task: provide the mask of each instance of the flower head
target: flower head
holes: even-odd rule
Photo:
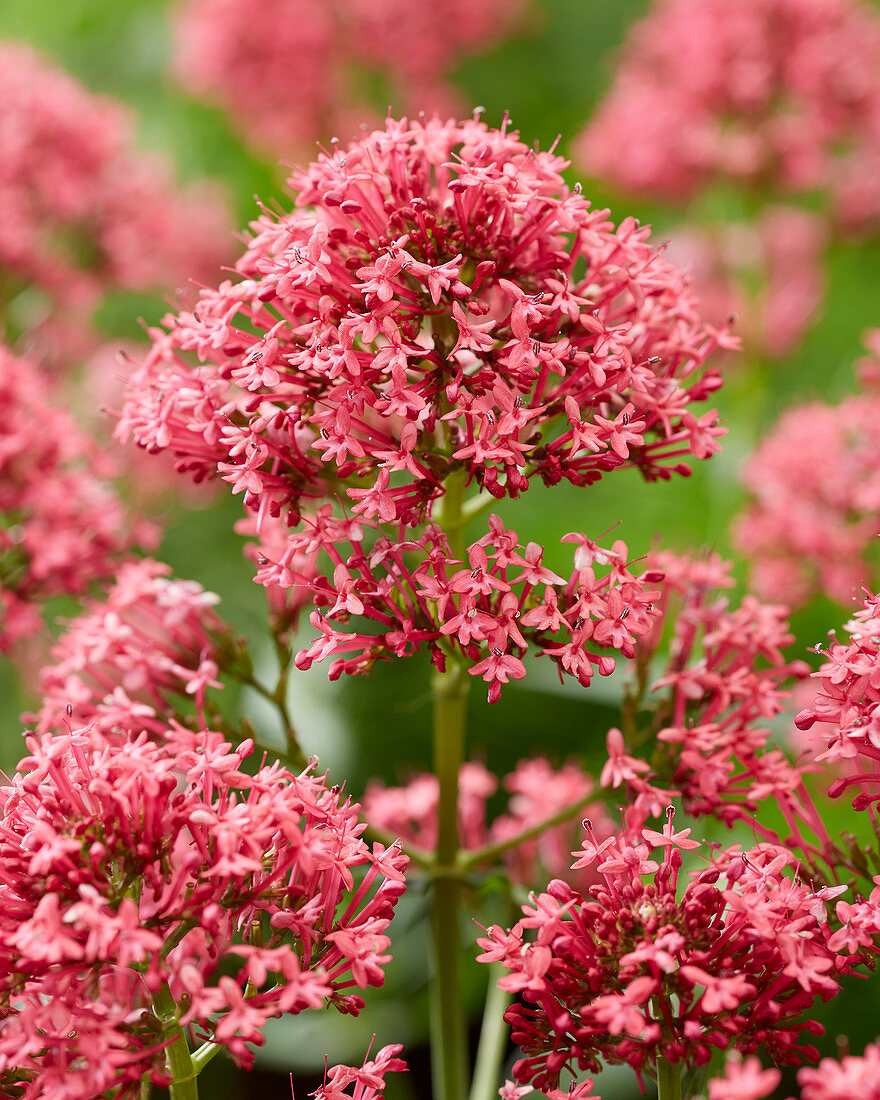
[[[404,883],[405,855],[362,842],[356,808],[320,776],[290,774],[278,764],[243,770],[253,743],[233,747],[216,734],[171,727],[162,741],[143,734],[121,740],[91,727],[58,735],[31,736],[19,773],[0,792],[0,880],[3,977],[0,981],[0,1073],[13,1070],[29,1082],[26,1097],[52,1095],[50,1085],[67,1075],[64,1096],[84,1100],[150,1073],[160,1081],[165,997],[173,998],[176,1019],[190,1033],[224,1045],[237,1060],[248,1063],[268,1018],[328,1004],[356,1014],[363,1002],[352,990],[382,984],[389,942],[385,932]],[[107,1057],[94,1057],[98,1034]]]
[[[600,1060],[628,1063],[638,1071],[661,1056],[674,1063],[706,1065],[714,1048],[734,1047],[748,1054],[762,1044],[783,1064],[818,1055],[800,1042],[803,1031],[817,1032],[820,1025],[800,1022],[803,1011],[818,997],[829,1000],[838,990],[839,971],[850,965],[830,948],[823,897],[784,872],[795,859],[778,847],[763,845],[745,853],[736,847],[716,853],[708,869],[691,872],[681,892],[677,890],[682,848],[698,846],[670,829],[659,835],[661,852],[654,855],[658,834],[644,829],[602,845],[598,870],[604,880],[585,897],[558,880],[524,906],[522,919],[508,933],[493,926],[480,941],[483,962],[500,961],[508,973],[498,984],[524,998],[505,1014],[524,1056],[514,1067],[514,1079],[541,1089],[556,1088],[562,1070],[596,1072]]]

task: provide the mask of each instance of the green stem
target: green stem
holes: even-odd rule
[[[569,804],[554,814],[519,832],[504,841],[469,850],[459,856],[458,865],[463,872],[484,864],[493,862],[497,857],[544,832],[569,821],[595,800],[595,794],[591,792],[576,802]]]
[[[468,1057],[466,1021],[459,970],[461,951],[459,935],[460,878],[453,873],[458,855],[458,773],[464,757],[467,695],[469,679],[463,663],[452,656],[444,673],[435,672],[432,682],[434,693],[434,728],[433,737],[434,771],[439,783],[438,823],[436,866],[439,873],[433,882],[431,914],[434,964],[431,995],[432,1073],[434,1100],[462,1100],[467,1095]],[[464,470],[453,472],[448,478],[437,516],[438,521],[447,533],[451,558],[464,560],[464,533],[461,521],[465,484]]]
[[[198,1100],[197,1072],[193,1064],[186,1037],[178,1021],[177,1014],[177,1006],[166,983],[153,995],[153,1005],[157,1016],[162,1024],[163,1036],[169,1042],[165,1049],[165,1057],[166,1067],[172,1075],[172,1081],[169,1087],[171,1100]]]
[[[671,1063],[658,1054],[657,1061],[658,1100],[682,1100],[681,1075],[681,1063]]]
[[[501,1069],[508,1043],[508,1026],[503,1017],[512,1000],[512,994],[498,987],[498,979],[506,973],[501,963],[492,963],[490,967],[490,975],[471,1091],[469,1100],[496,1100],[500,1083]]]

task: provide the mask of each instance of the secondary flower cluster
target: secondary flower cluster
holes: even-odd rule
[[[810,668],[804,661],[787,662],[782,651],[792,643],[784,605],[766,604],[747,594],[737,608],[719,591],[731,586],[730,567],[716,556],[688,557],[659,552],[649,562],[664,574],[653,633],[640,643],[624,704],[624,733],[612,728],[607,739],[609,758],[600,778],[603,786],[622,789],[641,815],[657,815],[670,798],[680,796],[689,816],[712,816],[729,827],[740,821],[772,843],[781,839],[758,810],[770,802],[783,814],[788,830],[785,843],[796,843],[811,863],[814,856],[833,866],[838,858],[826,827],[802,782],[810,766],[792,764],[774,742],[768,724],[788,707],[793,680],[806,678]]]
[[[567,879],[583,890],[596,879],[592,873],[581,874],[570,871],[572,841],[578,842],[583,814],[589,814],[595,833],[603,839],[616,831],[602,804],[589,801],[595,782],[574,762],[555,770],[544,757],[522,761],[500,783],[510,795],[507,811],[487,823],[487,801],[498,791],[499,779],[478,762],[466,762],[459,770],[458,797],[459,847],[465,857],[484,847],[500,844],[511,845],[499,856],[510,881],[530,888],[551,876]],[[436,848],[439,783],[436,777],[427,773],[414,776],[405,787],[389,788],[374,782],[368,787],[363,800],[363,814],[371,826],[390,832],[428,852]],[[488,857],[480,867],[490,865],[493,857]]]
[[[17,357],[0,344],[0,402],[4,411],[4,425],[0,448],[0,652],[8,651],[14,643],[35,633],[42,624],[36,608],[43,601],[63,595],[81,595],[92,582],[110,576],[134,542],[151,542],[154,533],[146,525],[133,523],[106,479],[114,471],[97,445],[80,431],[68,413],[51,402],[49,384],[30,360]]]
[[[843,224],[859,227],[878,218],[876,174],[880,149],[880,20],[872,6],[853,0],[748,0],[732,5],[723,0],[656,0],[650,13],[631,30],[613,88],[576,146],[576,156],[589,170],[634,193],[685,200],[712,183],[727,180],[780,195],[826,190]]]
[[[867,786],[853,799],[853,806],[861,811],[880,799],[877,784],[880,779],[880,626],[880,597],[867,592],[861,605],[845,628],[849,636],[844,642],[833,638],[824,654],[825,662],[815,675],[821,686],[811,706],[801,711],[795,720],[799,729],[809,729],[816,723],[820,724],[827,746],[817,759],[842,763],[847,774],[832,782],[829,794],[838,795],[851,786]]]
[[[90,1098],[150,1075],[162,1080],[162,1049],[182,1026],[188,1036],[223,1044],[236,1060],[248,1063],[267,1018],[327,1004],[355,1014],[364,1002],[350,989],[382,984],[389,942],[385,931],[404,883],[405,858],[398,849],[364,845],[355,807],[321,777],[291,774],[279,765],[259,766],[252,775],[242,770],[253,744],[233,747],[215,733],[171,727],[161,742],[142,734],[121,741],[92,728],[31,737],[18,774],[0,792],[0,959],[0,1081],[25,1083],[24,1097]]]
[[[313,517],[305,517],[302,530],[288,536],[282,557],[276,562],[264,556],[256,579],[269,587],[310,589],[316,608],[310,620],[319,633],[314,643],[296,655],[297,668],[308,669],[313,662],[333,657],[328,676],[367,672],[377,660],[404,656],[427,649],[437,668],[444,668],[448,653],[469,661],[468,673],[487,682],[489,702],[497,701],[503,684],[527,675],[523,659],[528,648],[555,661],[560,675],[569,674],[588,687],[595,672],[608,676],[616,665],[610,650],[631,658],[637,639],[651,629],[655,591],[647,587],[663,575],[656,571],[635,575],[629,571],[626,545],[619,540],[606,550],[582,534],[567,534],[563,541],[575,543],[574,570],[567,581],[542,565],[542,548],[533,542],[522,549],[516,532],[505,528],[498,516],[490,516],[488,534],[469,547],[467,563],[452,559],[445,534],[432,524],[421,538],[409,537],[401,526],[397,540],[382,537],[369,547],[361,521],[335,519],[326,505]],[[321,550],[334,565],[332,579],[310,564]],[[347,623],[353,615],[362,620],[360,633],[337,628],[333,622]]]
[[[121,105],[94,95],[22,44],[0,42],[0,206],[4,211],[0,234],[0,271],[4,284],[3,318],[8,336],[24,333],[39,356],[64,354],[61,361],[70,366],[74,353],[92,347],[91,314],[104,293],[112,289],[142,290],[214,274],[226,255],[227,211],[224,202],[203,183],[182,192],[173,181],[169,164],[161,157],[133,149],[133,121]]]
[[[259,218],[235,279],[202,291],[193,307],[165,319],[167,331],[154,330],[154,348],[134,377],[119,430],[150,450],[171,450],[198,477],[219,473],[258,515],[284,515],[295,524],[304,499],[327,495],[351,504],[356,515],[410,526],[423,521],[454,472],[497,496],[521,494],[531,476],[583,485],[628,462],[650,477],[667,476],[687,457],[708,458],[724,431],[713,411],[698,418],[689,408],[719,386],[718,374],[702,371],[706,354],[726,336],[701,324],[684,277],[648,244],[648,231],[629,218],[617,227],[562,181],[566,162],[552,153],[537,153],[504,128],[493,131],[476,120],[459,123],[388,121],[385,129],[294,174],[298,210]]]
[[[183,87],[224,107],[244,136],[288,156],[298,148],[312,148],[316,139],[327,141],[331,134],[353,135],[366,118],[375,116],[376,103],[366,90],[378,74],[384,82],[382,110],[392,101],[396,110],[414,114],[453,107],[458,98],[447,77],[464,56],[488,49],[510,32],[525,4],[523,0],[452,0],[442,5],[393,0],[190,0],[178,6],[173,21],[176,74]]]
[[[847,1055],[839,1059],[823,1058],[817,1067],[803,1067],[797,1074],[801,1100],[852,1100],[857,1097],[861,1100],[880,1100],[880,1048],[873,1043],[865,1048],[864,1056]],[[775,1069],[763,1069],[757,1057],[751,1057],[743,1061],[731,1058],[725,1068],[724,1076],[710,1081],[708,1087],[708,1100],[763,1100],[774,1095],[781,1079],[781,1073]]]
[[[135,734],[144,729],[159,737],[167,731],[169,717],[181,718],[182,701],[189,697],[195,701],[198,726],[206,727],[205,690],[218,687],[218,649],[230,631],[212,609],[220,599],[194,582],[170,579],[170,566],[149,559],[125,563],[104,598],[88,602],[83,613],[71,622],[51,651],[52,662],[40,672],[42,703],[37,728],[44,733],[68,719],[77,727],[92,724],[106,735],[113,731]]]
[[[868,353],[857,365],[863,391],[834,406],[816,402],[787,411],[746,464],[742,478],[754,501],[736,524],[736,541],[753,563],[753,578],[757,591],[802,603],[818,590],[847,605],[872,568],[867,560],[871,544],[880,530],[880,463],[876,460],[880,446],[880,330],[872,330],[864,336]]]
[[[820,1024],[797,1021],[818,996],[826,1000],[838,993],[840,973],[849,970],[852,961],[833,950],[824,904],[845,887],[815,892],[784,872],[795,858],[778,847],[763,844],[747,852],[735,847],[715,853],[708,869],[691,872],[679,897],[678,882],[682,849],[699,849],[688,829],[675,833],[671,812],[662,833],[647,829],[601,842],[589,833],[575,866],[596,862],[604,881],[585,898],[565,883],[555,881],[523,908],[523,917],[510,932],[493,925],[481,942],[483,962],[500,961],[508,973],[498,984],[524,998],[506,1012],[513,1039],[525,1055],[512,1069],[518,1083],[556,1089],[562,1070],[596,1072],[600,1060],[627,1063],[639,1072],[661,1056],[674,1064],[706,1065],[714,1048],[751,1052],[764,1044],[776,1062],[787,1064],[817,1057],[817,1051],[801,1043],[802,1032],[819,1033]],[[654,860],[650,851],[659,847],[663,856]]]

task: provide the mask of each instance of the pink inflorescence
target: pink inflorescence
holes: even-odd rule
[[[380,76],[388,85],[382,109],[389,103],[412,114],[454,107],[459,97],[448,81],[450,73],[465,56],[487,50],[512,30],[525,5],[524,0],[450,0],[442,5],[395,0],[183,0],[173,19],[176,75],[184,88],[225,108],[243,135],[286,155],[338,133],[342,138],[354,133],[364,118],[375,114],[367,88]]]
[[[790,832],[785,842],[798,843],[801,851],[833,862],[831,839],[802,782],[813,765],[791,763],[772,737],[771,722],[787,708],[793,684],[809,675],[806,662],[785,660],[784,650],[793,642],[784,605],[765,603],[748,594],[737,607],[722,592],[731,586],[730,565],[714,555],[688,557],[665,552],[652,555],[649,563],[665,574],[657,604],[658,617],[652,635],[640,643],[634,680],[643,679],[651,689],[639,698],[627,693],[625,729],[609,731],[607,742],[609,757],[600,778],[601,785],[622,791],[640,815],[657,815],[670,797],[682,797],[685,812],[694,817],[710,816],[730,827],[742,822],[770,842],[781,842],[758,808],[771,803],[782,813]]]
[[[84,435],[65,410],[52,404],[49,384],[30,360],[17,357],[0,344],[0,399],[4,412],[4,426],[0,446],[0,653],[40,630],[39,603],[61,595],[82,595],[94,581],[111,576],[133,543],[153,541],[152,529],[130,519],[107,479],[114,469],[91,439]]]
[[[403,1049],[401,1044],[393,1044],[381,1048],[374,1059],[367,1057],[361,1067],[352,1067],[345,1065],[338,1065],[325,1072],[324,1082],[319,1088],[310,1094],[315,1100],[380,1100],[384,1095],[386,1073],[406,1071],[407,1067],[406,1062],[399,1057]],[[352,1092],[346,1091],[353,1086]],[[297,1100],[294,1094],[291,1100]]]
[[[357,651],[331,666],[331,675],[365,670],[378,655],[407,653],[447,637],[472,658],[475,672],[494,685],[521,676],[526,633],[539,634],[542,650],[585,683],[603,659],[584,653],[586,640],[628,652],[633,636],[646,631],[651,597],[627,569],[623,543],[606,552],[576,534],[575,572],[568,581],[542,566],[542,550],[491,518],[489,533],[456,558],[437,522],[452,530],[493,497],[519,496],[535,478],[584,486],[626,464],[653,478],[688,472],[687,458],[708,458],[724,431],[714,411],[697,416],[689,407],[718,388],[718,374],[703,367],[709,351],[729,337],[701,323],[684,277],[647,243],[648,232],[630,218],[617,227],[562,181],[563,159],[530,149],[505,127],[493,131],[476,119],[462,123],[388,121],[386,128],[293,174],[297,210],[258,218],[237,275],[155,329],[153,349],[133,379],[119,429],[149,450],[169,450],[197,477],[220,474],[241,495],[264,546],[257,579],[271,588],[310,588],[321,637],[299,662]],[[374,620],[371,634],[345,634],[333,624],[364,615]],[[282,539],[275,525],[300,528]],[[470,485],[484,495],[466,501]],[[600,580],[595,565],[611,566]]]
[[[723,0],[657,0],[650,13],[631,30],[614,84],[592,123],[575,145],[576,159],[591,171],[634,193],[683,201],[719,179],[783,195],[827,189],[841,222],[856,227],[877,219],[876,167],[880,151],[880,20],[872,6],[852,0],[748,0],[732,5]]]
[[[193,699],[202,728],[207,724],[204,708],[207,688],[218,688],[218,648],[229,639],[229,629],[212,609],[220,599],[194,582],[170,578],[170,567],[149,558],[124,564],[104,598],[88,602],[85,611],[70,623],[51,651],[52,661],[41,671],[40,688],[43,700],[37,727],[41,733],[58,726],[67,717],[77,726],[93,723],[102,733],[149,731],[157,737],[167,732],[169,715],[179,714],[182,699]]]
[[[90,331],[91,313],[108,289],[140,290],[214,275],[228,252],[228,211],[220,196],[202,184],[182,190],[174,183],[169,166],[161,156],[136,151],[132,141],[133,122],[121,105],[94,95],[22,44],[0,42],[0,207],[5,211],[0,230],[0,270],[7,285],[5,319],[8,330],[22,332],[42,355],[62,355],[69,365],[72,351],[90,347],[95,336]],[[41,294],[43,305],[35,304],[34,289]]]
[[[865,336],[868,355],[858,364],[863,390],[835,406],[815,402],[785,412],[772,432],[766,437],[745,466],[742,479],[754,500],[736,524],[735,540],[753,562],[753,579],[757,592],[792,602],[803,602],[818,590],[845,604],[851,600],[865,577],[873,573],[866,556],[880,529],[880,390],[877,384],[880,330],[873,330]]]
[[[603,839],[616,831],[602,804],[589,801],[595,785],[591,777],[573,762],[555,770],[544,757],[522,761],[501,783],[510,796],[507,811],[487,822],[487,801],[497,792],[498,779],[478,762],[466,762],[459,771],[458,796],[459,847],[466,856],[486,846],[509,845],[500,857],[511,881],[530,888],[552,876],[566,879],[584,889],[596,878],[592,873],[571,872],[570,852],[585,813],[590,815],[595,833]],[[363,814],[370,824],[430,852],[437,845],[438,778],[426,773],[415,775],[405,787],[387,788],[375,782],[368,787],[363,802]],[[558,821],[568,806],[570,810],[567,820]]]
[[[397,848],[368,847],[361,839],[356,807],[320,776],[291,774],[278,764],[243,771],[253,743],[233,747],[216,734],[172,727],[159,742],[141,734],[121,742],[91,727],[58,735],[31,736],[18,774],[0,792],[0,943],[0,1080],[27,1082],[23,1096],[86,1100],[149,1074],[163,1080],[162,1046],[173,1037],[175,1015],[190,1037],[223,1044],[236,1060],[248,1064],[268,1018],[328,1004],[356,1014],[364,1001],[354,990],[382,984],[389,940],[385,932],[404,885],[405,858]]]
[[[853,962],[832,949],[824,905],[845,887],[815,891],[784,873],[795,858],[777,846],[763,845],[746,852],[736,847],[715,853],[708,868],[691,872],[679,898],[677,890],[682,850],[701,848],[688,829],[675,832],[671,812],[662,833],[645,828],[630,836],[602,840],[588,834],[575,865],[596,862],[604,881],[585,898],[563,882],[555,881],[523,908],[523,917],[510,932],[493,925],[481,942],[483,962],[500,962],[509,973],[498,984],[524,998],[506,1012],[513,1039],[525,1056],[513,1066],[516,1081],[543,1089],[557,1087],[562,1073],[596,1072],[600,1061],[629,1064],[639,1072],[661,1058],[691,1066],[708,1064],[713,1048],[751,1052],[764,1045],[775,1060],[786,1065],[819,1055],[801,1043],[802,1032],[818,1034],[822,1026],[799,1019],[818,996],[827,1001],[839,991],[839,977]]]
[[[827,650],[816,649],[825,656],[825,662],[815,674],[820,686],[812,705],[799,713],[795,721],[799,728],[808,729],[818,722],[826,747],[817,759],[843,764],[846,773],[831,784],[830,792],[834,797],[853,785],[865,788],[854,797],[853,806],[861,810],[880,800],[880,662],[880,597],[868,592],[863,597],[862,604],[845,628],[849,637],[841,642],[832,637]]]

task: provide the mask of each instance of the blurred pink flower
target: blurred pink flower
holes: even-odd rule
[[[93,94],[23,44],[0,42],[0,205],[5,213],[0,226],[0,272],[8,286],[3,314],[8,335],[19,335],[38,358],[69,366],[93,346],[92,313],[103,295],[110,289],[142,290],[214,276],[229,251],[228,208],[217,190],[205,184],[177,187],[168,164],[160,155],[136,150],[133,144],[133,121],[120,104]]]

